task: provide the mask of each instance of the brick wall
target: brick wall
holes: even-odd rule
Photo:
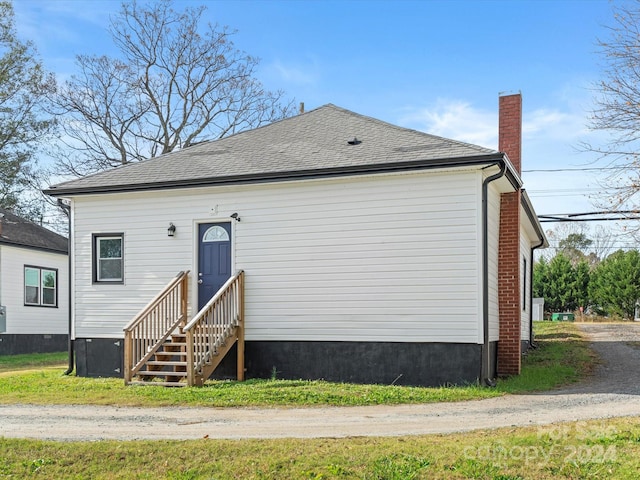
[[[520,280],[521,276],[520,271],[521,266],[519,249],[520,223],[520,191],[501,194],[500,219],[500,243],[498,259],[499,263],[498,276],[499,302],[499,323],[500,333],[498,345],[498,352],[497,369],[499,375],[506,375],[519,374],[521,365],[521,315],[520,293],[521,289]]]
[[[519,374],[521,369],[521,311],[521,299],[520,224],[520,211],[521,191],[501,194],[498,282],[499,296],[499,323],[500,333],[498,345],[497,371],[499,375],[508,375]],[[521,171],[522,101],[520,94],[499,97],[499,150],[506,153],[518,173]]]
[[[520,94],[515,94],[499,97],[499,151],[506,153],[518,173],[521,174],[521,154],[522,132],[522,99]]]

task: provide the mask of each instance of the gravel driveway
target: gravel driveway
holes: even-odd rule
[[[540,394],[516,395],[477,401],[415,405],[358,407],[294,408],[255,409],[251,408],[229,409],[207,408],[133,408],[123,407],[0,405],[0,437],[31,438],[62,440],[101,440],[231,438],[307,438],[363,436],[397,436],[457,432],[497,427],[541,425],[558,422],[628,416],[640,416],[640,324],[580,324],[580,329],[586,333],[601,359],[593,378],[579,385]]]

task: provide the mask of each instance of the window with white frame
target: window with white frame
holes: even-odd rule
[[[124,277],[123,238],[123,234],[93,234],[93,281],[99,283],[123,283]]]
[[[57,269],[45,268],[43,267],[24,265],[24,302],[25,306],[57,307],[57,277],[58,273]]]

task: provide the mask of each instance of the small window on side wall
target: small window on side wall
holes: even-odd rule
[[[523,294],[522,301],[522,310],[526,312],[527,302],[527,280],[528,276],[527,269],[527,261],[526,257],[523,257],[523,281],[522,290]]]
[[[57,307],[57,269],[53,269],[34,266],[25,265],[24,270],[24,302],[25,306]]]
[[[93,234],[93,279],[94,283],[124,283],[123,233],[117,233],[115,234]]]

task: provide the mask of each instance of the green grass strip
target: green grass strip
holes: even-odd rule
[[[99,480],[126,479],[161,479],[184,480],[209,479],[361,479],[365,480],[384,479],[484,479],[505,480],[528,479],[636,479],[640,466],[640,418],[629,418],[471,432],[460,434],[388,438],[241,440],[143,441],[60,442],[0,439],[0,478],[94,479]]]
[[[430,388],[387,385],[366,385],[326,382],[322,381],[250,380],[244,382],[226,381],[207,381],[204,387],[171,388],[140,386],[124,386],[122,379],[108,378],[85,378],[61,375],[66,366],[66,354],[46,354],[41,356],[0,356],[0,384],[0,403],[56,404],[92,404],[134,406],[169,406],[254,407],[289,406],[354,406],[443,402],[480,399],[499,396],[509,393],[522,393],[545,390],[575,382],[584,377],[593,363],[591,352],[574,324],[563,322],[538,322],[535,326],[539,347],[524,356],[522,375],[500,380],[495,388],[487,388],[474,385]]]
[[[68,352],[55,352],[53,353],[30,354],[8,355],[0,355],[0,372],[18,371],[50,366],[59,367],[68,363]]]

